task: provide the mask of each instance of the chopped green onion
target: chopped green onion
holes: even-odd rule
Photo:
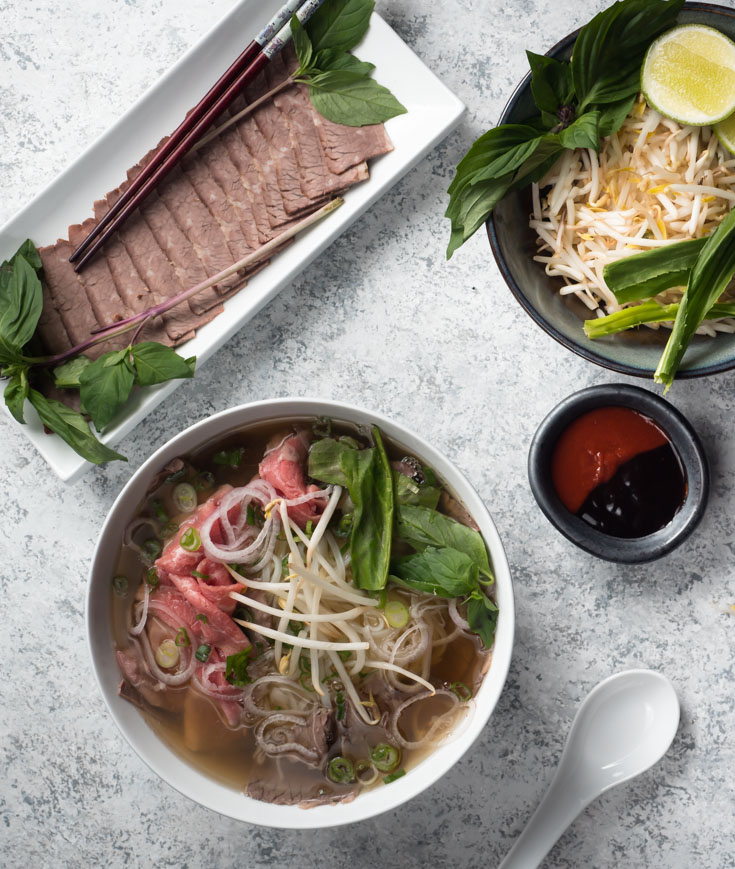
[[[182,626],[178,631],[175,638],[175,642],[176,646],[181,647],[188,647],[190,644],[190,639],[187,630]]]
[[[208,574],[202,573],[196,570],[191,570],[191,576],[205,581],[209,580],[210,578]]]
[[[335,698],[336,706],[336,718],[340,721],[344,719],[345,713],[345,700],[344,695],[341,691],[337,693]]]
[[[161,500],[157,499],[153,499],[151,502],[151,508],[155,516],[159,521],[164,522],[168,521],[168,515],[165,509]]]
[[[332,420],[328,417],[319,417],[312,425],[312,432],[315,437],[320,438],[327,438],[331,436],[332,428]]]
[[[401,769],[383,778],[385,784],[389,784],[405,775],[405,769]]]
[[[351,761],[341,756],[337,756],[330,761],[327,767],[327,776],[332,782],[340,784],[353,782],[355,779],[355,773],[353,765]]]
[[[371,750],[370,758],[377,769],[381,772],[391,772],[397,768],[401,761],[401,752],[399,748],[388,743],[380,743]]]
[[[196,650],[195,655],[196,659],[203,663],[204,663],[208,660],[211,650],[211,646],[207,644],[201,644]]]
[[[313,531],[314,525],[313,527],[313,522],[310,518],[306,523],[305,529],[305,533],[307,537],[311,538]]]
[[[344,513],[334,529],[334,534],[339,537],[346,537],[350,534],[353,522],[353,513]]]
[[[224,466],[237,467],[241,464],[244,451],[244,448],[240,447],[229,450],[222,450],[214,454],[212,461],[216,464]]]
[[[194,486],[197,491],[200,491],[212,488],[215,483],[215,477],[210,471],[202,471],[197,474],[194,482]]]
[[[129,586],[128,579],[122,575],[116,575],[113,579],[112,583],[114,591],[118,596],[124,597],[128,594]]]
[[[160,556],[162,549],[162,545],[160,541],[154,538],[149,538],[142,543],[141,548],[144,554],[150,561],[154,561]]]
[[[253,615],[250,609],[241,604],[237,604],[233,613],[233,616],[243,621],[253,622]]]
[[[191,552],[198,551],[201,546],[201,538],[199,532],[196,528],[190,527],[189,526],[179,539],[179,545],[184,549]]]
[[[286,576],[290,574],[289,561],[289,555],[286,555],[282,560],[282,576]]]
[[[461,702],[468,702],[473,696],[472,690],[463,682],[457,681],[451,683],[449,686],[449,690],[455,694]]]
[[[179,527],[179,523],[173,521],[169,521],[161,530],[161,537],[164,539],[173,535],[177,531]]]
[[[247,506],[246,521],[249,526],[262,526],[265,517],[262,509],[258,506],[251,503]]]
[[[226,663],[225,679],[230,683],[238,687],[243,687],[253,681],[247,671],[250,656],[252,651],[252,647],[248,647],[235,654],[227,656]]]
[[[337,653],[341,660],[345,661],[349,659],[352,653],[350,650],[341,650],[337,652]]]
[[[172,497],[174,504],[178,511],[188,513],[193,511],[197,505],[197,495],[194,486],[187,482],[178,484],[173,490]]]
[[[200,621],[202,624],[206,624],[208,620],[207,616],[204,614],[197,614],[195,618],[195,619]]]
[[[155,567],[151,567],[145,574],[145,581],[152,590],[157,588],[160,583],[160,579],[157,571]]]
[[[390,600],[385,603],[384,614],[389,625],[394,628],[402,628],[408,623],[409,617],[409,610],[400,600]]]
[[[169,638],[163,640],[156,651],[155,655],[155,659],[158,665],[164,669],[172,669],[179,661],[180,657],[180,653],[175,642]]]
[[[186,467],[183,467],[165,478],[165,483],[176,483],[186,478],[187,472]]]

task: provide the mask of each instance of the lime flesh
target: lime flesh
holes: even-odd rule
[[[682,124],[699,126],[717,123],[735,112],[735,43],[714,28],[701,25],[682,25],[666,32],[650,46],[643,64],[641,79],[641,89],[649,104],[662,114]]]

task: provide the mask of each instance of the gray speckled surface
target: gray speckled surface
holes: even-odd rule
[[[494,122],[514,84],[525,71],[524,47],[541,51],[603,7],[601,0],[454,0],[444,3],[378,0],[378,9],[418,54],[471,108],[460,127],[190,381],[159,407],[121,446],[131,462],[94,471],[73,487],[57,482],[14,424],[2,416],[0,570],[4,642],[0,666],[0,865],[95,866],[111,865],[294,867],[340,866],[473,867],[498,865],[549,782],[578,701],[598,680],[620,669],[645,665],[670,676],[682,700],[682,725],[669,755],[650,772],[591,805],[565,835],[543,865],[547,867],[733,867],[732,822],[735,813],[733,667],[735,533],[732,518],[735,453],[732,431],[734,372],[707,381],[678,383],[670,396],[700,431],[711,459],[714,485],[709,509],[701,527],[677,553],[653,565],[629,569],[599,562],[574,549],[545,522],[532,499],[524,472],[528,443],[538,422],[555,402],[579,387],[620,379],[578,359],[541,333],[503,286],[481,233],[446,265],[445,191],[453,166],[473,139]],[[490,506],[506,545],[517,594],[517,642],[507,687],[482,738],[449,775],[396,813],[348,828],[304,833],[262,830],[218,817],[178,795],[149,772],[122,740],[102,704],[89,667],[82,620],[86,575],[97,529],[120,487],[154,447],[191,422],[244,400],[290,394],[345,398],[391,415],[430,438],[466,471]],[[227,9],[231,0],[40,0],[34,3],[0,0],[0,132],[1,224],[59,172]]]

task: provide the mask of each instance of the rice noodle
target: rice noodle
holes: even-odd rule
[[[532,213],[528,222],[538,235],[538,251],[534,259],[543,264],[547,275],[563,279],[562,295],[575,295],[586,307],[603,315],[638,303],[619,304],[604,281],[603,266],[646,249],[663,248],[674,242],[707,236],[723,221],[735,201],[735,175],[731,174],[733,159],[720,144],[710,127],[685,127],[662,117],[640,98],[618,132],[605,140],[599,156],[590,150],[567,151],[545,177],[531,187]],[[735,317],[702,324],[697,333],[714,335],[718,331],[735,331]],[[663,305],[680,300],[684,288],[673,288],[654,298]],[[668,325],[649,324],[652,329]]]

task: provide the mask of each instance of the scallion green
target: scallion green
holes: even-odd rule
[[[201,644],[196,650],[195,655],[196,659],[203,663],[207,661],[210,655],[211,651],[211,646],[207,644]]]
[[[179,545],[184,549],[191,552],[194,552],[199,550],[201,546],[201,539],[198,529],[189,526],[179,539]]]
[[[113,579],[112,584],[114,592],[120,597],[124,597],[128,594],[129,586],[128,579],[122,575],[116,575]]]
[[[188,482],[184,482],[177,485],[173,490],[172,497],[176,509],[180,512],[190,513],[197,507],[197,495],[194,486]]]
[[[352,762],[348,759],[342,756],[338,756],[331,759],[327,767],[327,777],[333,782],[339,784],[344,784],[354,782],[355,778],[355,771]]]
[[[371,761],[380,772],[385,772],[390,773],[398,767],[401,761],[401,750],[397,747],[388,743],[379,743],[371,750],[370,757]]]
[[[190,644],[190,640],[189,635],[185,627],[181,627],[177,632],[175,639],[175,645],[179,647],[188,647]]]

